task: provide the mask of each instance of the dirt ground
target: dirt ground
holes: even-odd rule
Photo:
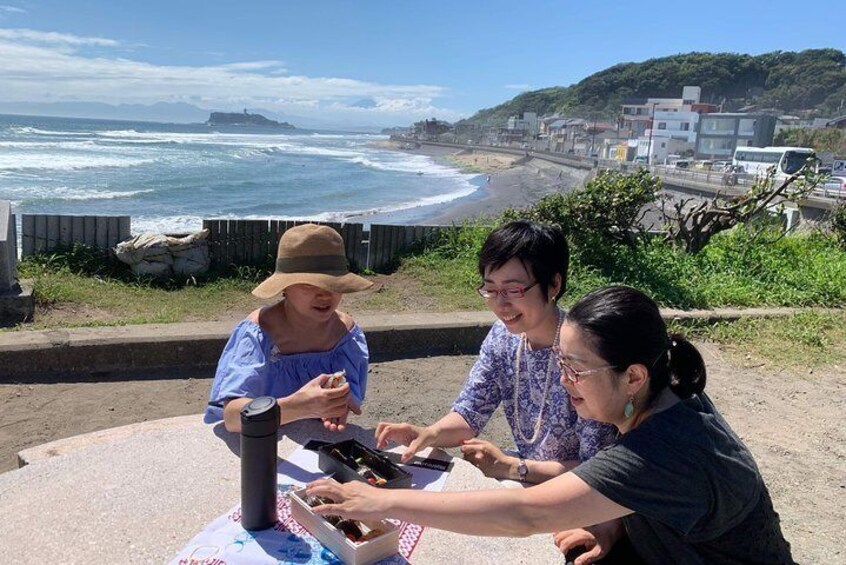
[[[779,372],[760,366],[748,368],[729,360],[722,349],[710,344],[701,344],[709,369],[708,391],[732,426],[753,450],[781,516],[786,536],[793,545],[795,559],[801,563],[844,563],[843,526],[846,521],[846,431],[841,423],[846,406],[846,378],[838,368],[800,373]],[[210,384],[210,375],[149,375],[144,378],[116,381],[84,381],[50,384],[36,382],[0,385],[0,473],[16,468],[16,453],[24,448],[57,439],[134,422],[202,412]],[[381,420],[403,420],[419,423],[430,423],[447,411],[474,360],[472,355],[413,359],[373,364],[364,414],[356,422],[371,427]],[[484,436],[501,445],[513,445],[506,424],[500,413],[485,431]]]

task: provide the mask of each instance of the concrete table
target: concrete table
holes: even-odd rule
[[[57,441],[21,452],[20,456],[26,467],[0,475],[0,553],[8,563],[165,563],[211,522],[240,501],[239,436],[226,432],[221,425],[204,425],[200,414],[133,425]],[[427,528],[410,558],[414,563],[548,563],[562,560],[548,534],[519,539],[471,537]],[[342,435],[326,432],[318,421],[307,421],[285,426],[278,453],[283,458],[310,439],[337,441],[350,436],[372,446],[372,431],[353,427]],[[499,482],[485,477],[468,463],[457,459],[444,488],[449,491],[500,488]]]

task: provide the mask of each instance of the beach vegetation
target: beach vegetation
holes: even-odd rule
[[[839,244],[841,248],[846,249],[846,202],[840,202],[832,212],[829,221],[829,230],[832,235],[834,240]]]
[[[642,168],[636,172],[629,174],[608,170],[599,172],[596,177],[586,182],[583,188],[564,194],[558,193],[546,196],[534,205],[521,210],[509,209],[502,214],[502,221],[524,218],[557,225],[564,231],[569,241],[577,246],[589,248],[611,244],[623,244],[633,249],[644,236],[643,220],[645,207],[654,202],[661,187],[661,179]]]

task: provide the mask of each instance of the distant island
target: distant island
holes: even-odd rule
[[[206,124],[210,126],[253,126],[270,127],[288,129],[295,129],[295,126],[287,122],[280,122],[269,119],[259,114],[249,114],[245,108],[243,113],[212,112]]]

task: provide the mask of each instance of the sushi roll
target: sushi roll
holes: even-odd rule
[[[323,388],[338,388],[342,386],[348,382],[345,377],[346,373],[345,369],[337,372],[330,375]]]

